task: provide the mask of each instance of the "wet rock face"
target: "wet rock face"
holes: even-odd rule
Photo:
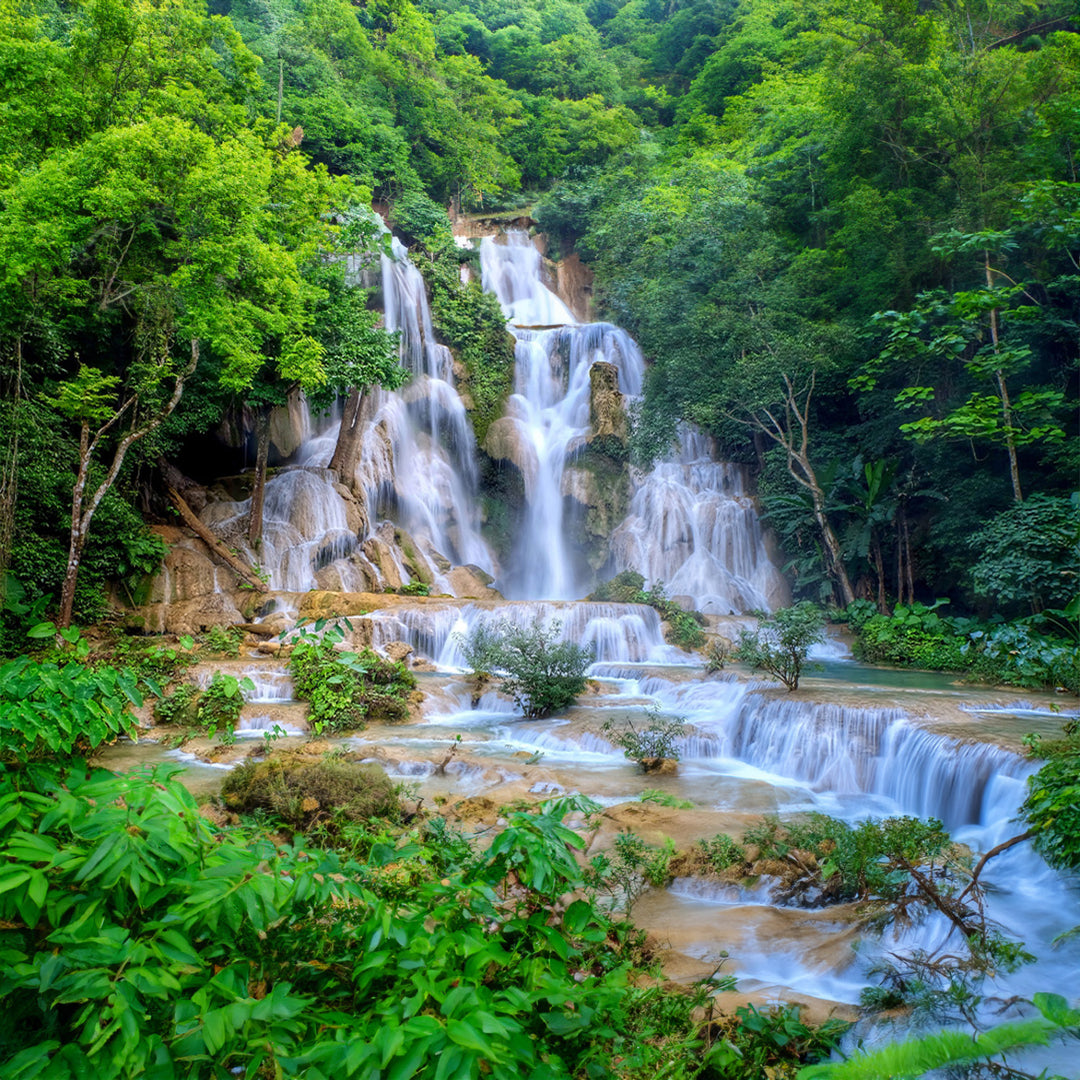
[[[530,492],[534,484],[539,466],[535,448],[521,420],[515,417],[505,416],[495,421],[489,426],[484,445],[484,450],[491,459],[498,462],[507,462],[516,467],[522,475],[526,492]]]
[[[624,396],[619,390],[619,374],[616,366],[606,361],[597,361],[592,364],[589,371],[590,383],[590,433],[587,440],[590,444],[599,441],[606,450],[610,448],[609,440],[613,440],[624,451],[628,443],[628,424]]]

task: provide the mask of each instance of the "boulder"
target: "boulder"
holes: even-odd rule
[[[150,603],[134,610],[124,618],[129,628],[149,633],[196,634],[204,632],[215,626],[239,625],[247,621],[229,594],[216,593],[198,598],[170,603]]]
[[[404,582],[396,561],[391,545],[384,539],[378,536],[370,536],[363,542],[362,549],[363,553],[378,572],[383,587],[389,590],[395,590],[400,589]]]
[[[345,484],[338,482],[333,484],[334,490],[342,499],[345,505],[347,527],[359,537],[366,535],[369,530],[369,520],[366,508],[362,503]]]
[[[404,662],[414,651],[413,647],[407,643],[402,641],[392,641],[381,647],[381,652],[389,659],[395,662]]]
[[[516,417],[504,416],[494,421],[488,428],[484,444],[484,450],[493,460],[510,462],[521,472],[527,492],[531,491],[538,471],[539,465],[535,449],[530,440],[524,423]]]
[[[502,596],[496,589],[489,587],[494,580],[491,575],[475,565],[456,566],[445,575],[454,596],[490,600],[502,600]]]

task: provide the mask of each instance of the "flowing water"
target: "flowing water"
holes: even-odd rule
[[[566,476],[590,429],[590,367],[599,360],[614,366],[626,400],[641,394],[644,365],[639,349],[621,329],[606,323],[581,324],[542,280],[542,259],[526,233],[512,232],[482,243],[483,284],[499,298],[516,341],[515,389],[505,412],[523,447],[526,508],[508,565],[500,567],[485,544],[479,522],[476,445],[447,351],[436,343],[422,281],[398,243],[381,264],[387,328],[400,330],[402,360],[414,377],[400,392],[370,394],[357,484],[363,495],[370,533],[358,536],[348,497],[328,469],[341,417],[310,421],[296,460],[267,484],[262,564],[274,589],[302,593],[315,585],[351,591],[392,571],[407,581],[406,554],[395,530],[407,530],[437,592],[452,593],[447,575],[451,563],[471,563],[494,573],[507,603],[431,600],[376,610],[367,617],[374,648],[404,641],[432,669],[419,679],[427,698],[422,722],[365,732],[348,741],[429,799],[494,792],[539,795],[584,792],[656,845],[672,834],[683,847],[721,831],[736,833],[763,814],[821,811],[851,822],[892,813],[939,817],[958,840],[982,852],[1021,829],[1015,820],[1031,767],[1016,751],[1022,730],[1061,723],[1048,698],[1016,703],[942,679],[854,664],[843,642],[833,639],[816,650],[825,667],[794,696],[726,674],[706,677],[699,658],[668,645],[652,607],[580,601],[593,582],[568,539]],[[881,936],[856,933],[845,909],[810,911],[771,904],[766,882],[739,887],[683,878],[642,898],[634,918],[667,940],[686,959],[685,977],[703,977],[722,962],[765,1001],[805,996],[848,1004],[856,1002],[876,957],[900,946],[931,943],[945,931],[933,920]],[[608,573],[631,568],[716,617],[784,604],[788,590],[771,557],[742,469],[715,460],[708,439],[687,428],[669,459],[633,476],[627,517],[612,533]],[[523,627],[541,625],[593,649],[590,689],[570,711],[545,721],[523,720],[511,701],[491,691],[478,695],[463,677],[462,640],[476,628],[500,620]],[[1080,944],[1051,945],[1053,937],[1080,921],[1077,882],[1052,872],[1026,843],[993,860],[986,873],[990,915],[1027,943],[1037,962],[991,982],[1001,997],[1067,987],[1080,966]],[[644,718],[646,707],[686,721],[680,766],[675,775],[642,776],[613,745],[604,721]],[[228,670],[250,679],[240,734],[255,738],[301,726],[287,671],[279,660],[234,660]],[[234,536],[248,509],[244,502],[217,501],[203,511],[207,524]],[[656,788],[693,803],[693,813],[641,807],[641,792]],[[178,755],[157,746],[116,750],[115,764]],[[195,785],[212,789],[222,773],[187,756]],[[435,765],[460,734],[462,753],[441,773]],[[385,559],[376,566],[374,540]]]

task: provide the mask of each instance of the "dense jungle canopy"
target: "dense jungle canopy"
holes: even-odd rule
[[[160,557],[141,520],[162,516],[154,461],[214,429],[240,405],[265,410],[295,386],[329,397],[354,385],[393,381],[392,359],[359,290],[344,288],[329,256],[374,244],[373,201],[430,265],[457,264],[443,209],[489,213],[529,210],[556,255],[575,250],[595,269],[597,310],[635,335],[652,367],[633,433],[639,461],[663,452],[678,420],[691,420],[716,437],[723,456],[752,464],[800,594],[819,599],[948,597],[969,610],[1015,616],[1065,605],[1076,588],[1070,553],[1075,517],[1080,208],[1076,155],[1080,129],[1080,40],[1071,3],[871,2],[531,0],[521,3],[310,0],[91,0],[69,3],[9,1],[2,6],[0,310],[5,448],[0,507],[4,559],[30,597],[48,593],[83,620],[100,614],[106,581],[133,582]],[[463,315],[448,298],[438,329],[452,344]],[[494,377],[479,405],[494,408],[507,386]]]

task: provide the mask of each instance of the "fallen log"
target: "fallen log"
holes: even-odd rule
[[[215,536],[197,516],[172,484],[167,484],[168,494],[185,524],[195,532],[207,545],[212,555],[227,565],[249,586],[254,590],[261,593],[269,592],[268,585],[252,569],[248,567],[227,547],[221,539]]]

